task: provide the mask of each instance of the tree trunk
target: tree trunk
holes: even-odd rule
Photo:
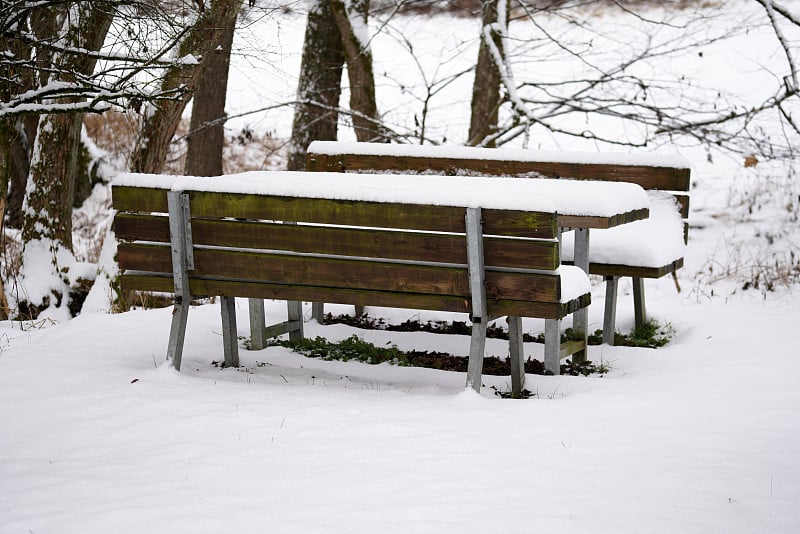
[[[487,43],[487,38],[502,55],[502,41],[498,32],[493,29],[493,24],[497,22],[499,0],[484,0],[482,8],[482,22],[479,51],[473,87],[471,109],[471,117],[467,144],[472,145],[494,146],[493,142],[484,144],[484,140],[497,130],[498,122],[498,112],[501,102],[501,82],[500,71]],[[507,7],[508,3],[503,0],[502,4]]]
[[[223,174],[224,120],[230,57],[236,22],[236,18],[231,18],[224,29],[219,46],[204,57],[204,75],[198,80],[193,99],[193,104],[189,135],[187,137],[187,152],[185,170],[186,175],[203,176],[219,176]]]
[[[45,239],[64,246],[69,251],[72,247],[72,229],[71,218],[75,175],[82,117],[81,113],[66,113],[45,115],[39,122],[24,201],[23,242]],[[69,15],[64,22],[64,45],[72,47],[77,47],[96,52],[102,46],[114,16],[114,11],[105,6],[96,8],[89,3],[71,7]],[[94,69],[97,60],[88,54],[76,55],[65,54],[54,56],[52,61],[55,71],[50,79],[54,81],[71,82],[78,78],[90,74]],[[64,103],[75,102],[74,98]]]
[[[4,198],[8,199],[5,207],[6,223],[12,228],[21,228],[23,221],[22,208],[29,171],[34,139],[38,127],[39,115],[32,114],[25,116],[0,119],[0,149],[3,153],[2,172]],[[12,96],[23,93],[47,82],[47,78],[44,73],[49,72],[52,59],[52,51],[47,47],[36,47],[35,54],[33,48],[17,39],[0,38],[0,47],[11,52],[12,57],[18,58],[30,67],[0,72],[0,78],[13,81],[15,83],[0,84],[0,98],[8,102]],[[33,10],[28,20],[18,22],[35,36],[36,40],[47,42],[57,38],[59,28],[59,15],[63,13],[62,8],[44,6]],[[42,75],[41,79],[35,76],[36,71]]]
[[[342,41],[331,10],[330,0],[316,0],[309,10],[297,94],[298,103],[295,108],[291,140],[288,153],[288,170],[304,170],[307,147],[313,140],[337,140],[338,114],[337,110],[341,91],[341,82],[344,60]]]
[[[369,6],[369,0],[330,0],[331,6],[341,37],[347,63],[350,86],[350,108],[353,113],[352,120],[357,140],[363,142],[385,142],[389,139],[381,125],[377,109],[372,57],[368,41],[367,17]]]
[[[39,121],[24,198],[22,231],[23,253],[19,279],[22,286],[17,299],[18,315],[34,319],[43,309],[51,306],[72,311],[68,272],[75,259],[72,253],[72,208],[78,144],[80,140],[82,113],[45,114]],[[65,47],[97,51],[103,44],[115,13],[106,6],[97,7],[90,2],[71,5],[68,12],[59,17],[63,25],[58,41]],[[89,54],[54,54],[51,62],[52,72],[49,80],[70,83],[93,72],[97,60]],[[76,97],[58,101],[64,105],[80,102]]]
[[[161,92],[175,92],[175,99],[161,100],[148,116],[137,141],[131,160],[131,170],[135,172],[152,173],[160,172],[166,159],[170,143],[179,124],[183,112],[206,68],[206,61],[223,42],[226,30],[236,19],[242,4],[242,0],[215,0],[210,7],[204,10],[179,47],[178,54],[182,61],[169,69],[165,75],[161,85]],[[191,56],[200,61],[193,63],[185,60]]]

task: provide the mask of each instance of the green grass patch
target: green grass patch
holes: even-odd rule
[[[355,334],[339,342],[332,342],[320,336],[295,341],[274,338],[267,343],[271,346],[281,346],[308,357],[322,359],[328,361],[356,361],[369,364],[388,363],[394,365],[420,367],[458,372],[467,372],[468,358],[447,353],[432,351],[402,351],[392,344],[381,347],[360,338]],[[609,365],[602,363],[598,365],[590,361],[575,363],[567,359],[560,367],[560,374],[576,376],[603,375],[610,371]],[[510,374],[510,359],[493,356],[485,356],[483,367],[483,375],[505,376]],[[524,364],[526,374],[550,375],[539,360],[528,358]]]
[[[394,345],[386,347],[380,347],[353,335],[339,342],[331,342],[324,338],[319,336],[312,339],[306,338],[296,341],[277,339],[270,340],[269,344],[285,347],[308,357],[332,360],[348,361],[353,360],[370,364],[389,363],[402,366],[408,365],[408,360],[405,354]]]
[[[621,346],[647,348],[657,348],[662,347],[668,344],[675,334],[674,329],[670,323],[666,323],[662,326],[656,320],[651,320],[643,325],[634,329],[631,333],[627,335],[615,332],[614,337],[614,346]],[[602,344],[602,330],[596,330],[594,333],[589,335],[589,345],[595,345]]]

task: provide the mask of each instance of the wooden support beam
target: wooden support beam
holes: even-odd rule
[[[465,218],[469,282],[470,293],[472,302],[471,311],[472,328],[467,378],[467,387],[471,387],[480,393],[481,385],[481,380],[488,320],[484,274],[483,234],[480,208],[467,208]]]
[[[249,318],[251,337],[251,341],[250,346],[251,350],[260,350],[266,347],[266,338],[264,334],[265,328],[265,312],[263,299],[257,298],[248,298]]]
[[[222,296],[220,299],[223,340],[223,348],[225,367],[239,367],[238,339],[235,306],[235,298]]]
[[[632,277],[633,285],[634,308],[635,322],[635,326],[639,328],[645,325],[647,321],[645,297],[644,278]]]
[[[560,375],[560,333],[561,319],[545,319],[545,351],[544,358],[545,370],[555,375]]]
[[[289,339],[292,341],[299,341],[303,339],[303,325],[302,302],[292,300],[287,302],[287,313],[288,323],[292,326],[292,330],[289,331]]]
[[[190,289],[188,272],[191,244],[190,219],[188,196],[178,191],[169,191],[167,195],[170,233],[170,245],[174,291],[174,306],[167,351],[167,360],[171,361],[176,370],[180,371],[189,306],[192,299]]]
[[[603,343],[614,346],[614,338],[616,314],[618,283],[618,277],[614,276],[605,276],[606,290],[603,331]]]
[[[512,398],[520,398],[525,385],[525,371],[524,366],[525,360],[524,356],[523,341],[522,320],[520,317],[510,316],[507,318],[508,326],[509,351],[511,370]]]
[[[584,228],[575,229],[574,257],[574,263],[588,275],[589,273],[589,230]],[[588,344],[588,307],[576,311],[573,316],[573,329],[576,335],[582,337],[586,347]],[[586,353],[585,349],[574,354],[573,361],[579,363],[586,360]]]

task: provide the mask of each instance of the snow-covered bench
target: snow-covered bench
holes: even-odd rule
[[[689,204],[690,166],[682,156],[671,156],[553,152],[512,149],[496,149],[362,143],[316,142],[309,147],[307,161],[309,171],[430,173],[453,175],[495,175],[538,178],[565,178],[585,180],[635,183],[647,190],[650,197],[650,215],[648,219],[592,232],[589,259],[589,273],[603,276],[606,281],[606,305],[604,327],[604,341],[613,345],[618,277],[629,276],[633,278],[635,325],[640,326],[646,322],[643,278],[658,278],[674,272],[683,266]],[[565,233],[562,260],[572,262],[574,233]]]
[[[524,382],[521,317],[544,318],[556,331],[546,339],[546,361],[557,374],[560,358],[586,348],[579,343],[561,346],[558,331],[561,318],[590,304],[589,279],[579,268],[561,265],[557,235],[557,218],[549,201],[532,182],[503,177],[493,182],[471,177],[387,176],[377,185],[373,176],[330,173],[255,172],[223,177],[175,177],[131,174],[118,177],[113,186],[114,227],[119,244],[118,256],[123,289],[175,292],[175,308],[167,355],[179,370],[189,302],[194,296],[221,296],[225,365],[239,365],[233,297],[295,301],[316,301],[462,312],[469,313],[473,322],[467,383],[479,389],[487,323],[494,317],[509,316],[513,392],[520,393]],[[289,332],[302,337],[302,318],[297,308],[290,310],[290,320],[274,328],[250,322],[253,338]]]

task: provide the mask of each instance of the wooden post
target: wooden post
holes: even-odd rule
[[[177,191],[167,191],[168,202],[170,237],[174,286],[174,306],[167,352],[167,359],[171,361],[176,370],[180,370],[189,306],[192,297],[190,292],[188,270],[194,268],[193,257],[191,250],[190,216],[188,195]]]
[[[480,208],[467,208],[465,217],[469,279],[472,304],[472,311],[471,315],[472,327],[467,378],[467,387],[471,387],[480,393],[481,381],[488,318],[484,278],[484,261],[481,210]]]
[[[265,326],[266,326],[265,317],[264,303],[263,299],[248,298],[249,317],[251,340],[250,346],[252,350],[260,350],[266,347]]]
[[[616,312],[618,285],[618,277],[614,276],[605,276],[606,289],[603,334],[603,343],[614,346],[614,339]]]
[[[223,339],[223,347],[225,367],[239,367],[238,341],[235,307],[235,298],[224,296],[220,298]]]
[[[301,301],[287,301],[287,317],[289,325],[289,337],[290,341],[298,341],[303,339],[303,326],[302,303]]]
[[[520,317],[514,317],[510,316],[507,318],[508,326],[509,347],[511,371],[512,398],[520,398],[525,384],[525,378],[523,340],[522,321]]]
[[[639,328],[645,325],[647,321],[646,312],[644,282],[644,278],[634,277],[632,278],[633,286],[634,307],[635,321],[635,327]]]
[[[574,264],[579,267],[588,275],[589,273],[589,230],[585,228],[575,228],[574,259]],[[573,313],[573,329],[578,337],[582,337],[585,343],[584,347],[588,346],[588,307],[585,307]],[[586,360],[586,348],[573,354],[573,362],[578,363],[582,362]]]
[[[324,303],[320,302],[312,302],[312,318],[317,321],[318,324],[323,324],[325,312],[324,311]]]
[[[545,370],[550,372],[555,375],[560,375],[560,331],[561,319],[546,319],[545,322]]]

